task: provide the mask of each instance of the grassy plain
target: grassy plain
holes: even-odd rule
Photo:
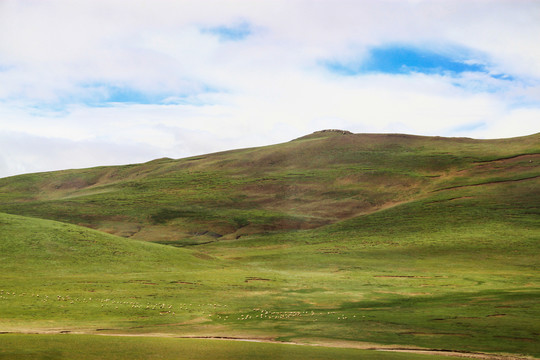
[[[0,350],[0,359],[40,360],[65,359],[92,360],[99,359],[118,360],[125,359],[138,360],[168,359],[185,360],[205,360],[209,359],[222,360],[325,360],[329,359],[338,360],[353,359],[376,360],[399,360],[410,359],[410,354],[384,352],[343,348],[316,347],[282,344],[192,339],[179,339],[152,337],[109,337],[85,335],[6,335],[2,337],[2,346]],[[449,357],[432,355],[414,354],[415,358],[422,360],[445,360]]]
[[[539,356],[539,290],[540,188],[540,136],[488,141],[381,135],[343,135],[321,133],[281,145],[236,151],[183,160],[159,160],[147,164],[36,174],[0,179],[0,211],[24,216],[0,214],[0,315],[0,331],[14,333],[49,332],[81,332],[89,334],[157,334],[271,339],[304,343],[349,342]],[[65,342],[57,351],[74,348],[80,342],[104,341],[103,348],[128,345],[136,340],[51,335],[50,342]],[[32,335],[0,335],[0,343],[34,342]],[[143,339],[150,352],[163,341],[176,350],[173,339]],[[314,358],[318,348],[302,347],[301,356]],[[407,354],[374,354],[369,358],[394,359]],[[357,356],[344,350],[343,356]],[[255,347],[274,344],[248,344]]]

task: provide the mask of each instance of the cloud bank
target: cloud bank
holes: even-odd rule
[[[0,176],[64,168],[138,162],[166,156],[176,158],[221,150],[281,142],[324,128],[341,128],[356,132],[401,132],[410,134],[491,138],[519,136],[540,132],[540,3],[536,1],[396,1],[321,0],[195,1],[69,1],[5,0],[0,3]]]

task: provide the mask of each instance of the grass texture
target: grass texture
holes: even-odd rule
[[[153,350],[167,354],[182,347],[203,347],[230,359],[249,355],[251,347],[260,349],[261,359],[267,354],[298,348],[298,358],[344,358],[364,355],[360,350],[320,348],[204,340],[97,337],[88,335],[20,335],[24,333],[66,333],[260,338],[316,344],[347,342],[539,356],[539,278],[540,200],[540,136],[497,140],[446,139],[397,135],[365,135],[318,133],[291,142],[262,148],[246,149],[179,160],[163,159],[144,164],[24,175],[0,180],[0,331],[13,334],[0,334],[0,357],[10,358],[17,350],[19,358],[59,358],[95,342],[114,359],[114,349],[128,348],[152,358]],[[367,359],[398,359],[409,355],[372,352]]]

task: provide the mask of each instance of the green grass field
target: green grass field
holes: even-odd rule
[[[130,358],[182,358],[171,355],[183,348],[199,348],[190,359],[209,358],[253,358],[256,351],[262,358],[332,358],[401,359],[412,355],[363,350],[189,339],[149,338],[145,335],[245,338],[337,346],[341,344],[411,347],[476,352],[540,356],[539,296],[540,184],[540,136],[499,140],[444,139],[391,135],[343,135],[320,133],[280,145],[228,152],[181,160],[164,159],[144,164],[24,175],[0,180],[0,333],[0,358],[67,358],[78,350],[89,358]],[[96,334],[144,335],[135,337],[95,337]],[[94,343],[97,353],[83,351]],[[53,333],[48,335],[30,335],[26,333]]]
[[[223,360],[249,360],[253,359],[258,360],[280,359],[287,360],[323,360],[332,359],[336,360],[353,359],[378,360],[396,360],[411,359],[411,354],[384,352],[342,348],[317,347],[280,344],[214,340],[135,337],[109,337],[85,335],[5,335],[1,338],[3,346],[0,350],[0,359],[19,359],[23,360],[48,359],[78,359],[82,360],[101,359],[118,360],[122,359],[145,360],[159,359],[202,360],[208,359]],[[443,360],[449,357],[421,354],[413,354],[418,360]]]

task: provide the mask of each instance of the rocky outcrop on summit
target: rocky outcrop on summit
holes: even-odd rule
[[[311,134],[295,139],[296,140],[310,139],[315,138],[331,136],[344,135],[355,135],[351,132],[346,130],[334,129],[326,129],[324,130],[316,131]]]
[[[352,132],[344,130],[334,129],[324,129],[326,130],[322,130],[314,132],[313,134],[324,133],[334,133],[344,135],[348,135],[353,134]]]

